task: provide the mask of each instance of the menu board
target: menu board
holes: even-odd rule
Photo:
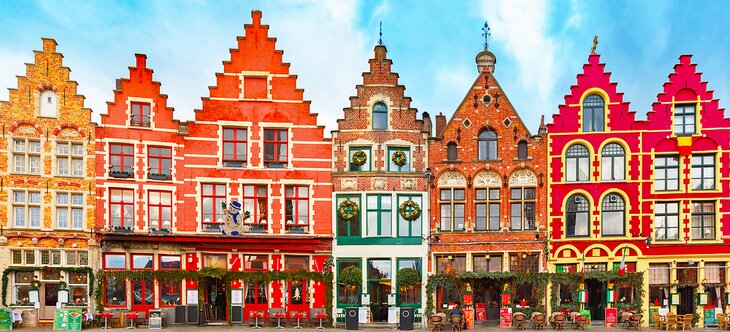
[[[67,323],[68,310],[66,309],[56,309],[54,313],[53,328],[54,331],[67,331],[68,329],[68,321]]]
[[[510,308],[500,308],[500,327],[503,328],[509,328],[511,324],[512,320],[512,309]]]
[[[605,327],[612,327],[617,325],[618,321],[617,312],[617,308],[606,308],[605,311]]]
[[[233,289],[235,290],[231,290],[231,304],[234,305],[238,305],[242,304],[243,292],[241,289]]]
[[[150,310],[149,313],[148,328],[151,329],[161,329],[162,327],[162,318],[161,311],[159,310]]]
[[[72,308],[67,310],[67,331],[79,331],[82,329],[83,319],[84,317],[81,308]]]
[[[12,330],[12,313],[11,309],[7,308],[3,308],[1,309],[0,310],[0,330],[6,331],[8,330]]]

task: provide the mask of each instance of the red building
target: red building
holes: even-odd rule
[[[602,319],[605,307],[628,307],[651,311],[664,306],[681,314],[695,312],[704,317],[703,304],[719,306],[719,298],[725,291],[728,256],[728,229],[722,227],[727,211],[730,167],[727,162],[730,124],[687,55],[681,58],[645,120],[637,120],[601,62],[598,54],[592,53],[588,62],[548,127],[548,163],[551,170],[548,182],[550,230],[550,267],[558,272],[577,272],[585,262],[585,271],[617,270],[625,251],[626,270],[644,272],[643,290],[649,296],[641,298],[639,290],[624,284],[617,284],[617,304],[606,300],[605,291],[609,285],[604,282],[587,278],[584,286],[589,290],[587,307],[591,308],[593,319]],[[560,288],[558,300],[551,304],[554,311],[575,302],[568,285],[552,285]],[[708,300],[697,301],[699,292]]]
[[[240,271],[296,271],[323,272],[331,250],[332,230],[331,215],[332,193],[330,140],[324,138],[324,126],[317,125],[317,116],[309,111],[310,102],[303,100],[303,90],[296,88],[296,75],[289,74],[289,64],[282,62],[283,52],[275,49],[275,38],[268,37],[268,25],[261,25],[261,11],[252,11],[253,23],[245,26],[245,36],[237,38],[237,48],[230,51],[231,59],[224,62],[224,72],[216,74],[216,83],[190,123],[179,123],[172,119],[172,114],[145,64],[145,56],[137,56],[137,67],[130,69],[130,79],[121,81],[109,110],[97,132],[100,139],[97,152],[98,168],[99,226],[106,227],[101,238],[107,243],[103,255],[103,269],[162,270],[175,269],[200,272],[198,278],[189,278],[169,287],[169,280],[105,281],[105,306],[137,309],[170,304],[201,304],[209,321],[238,320],[240,306],[245,306],[244,319],[253,319],[252,312],[261,313],[264,320],[270,313],[283,312],[291,319],[294,312],[303,312],[306,320],[315,309],[325,308],[325,283],[320,280],[262,280],[247,282],[212,276],[205,271],[219,269],[225,273]],[[222,228],[227,228],[225,210],[241,205],[240,235],[222,234]]]

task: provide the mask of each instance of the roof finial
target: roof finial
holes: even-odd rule
[[[482,35],[484,38],[484,48],[485,50],[488,49],[488,38],[491,36],[490,29],[488,22],[488,21],[485,20],[484,26],[482,28]]]
[[[598,37],[599,36],[595,35],[594,36],[593,42],[591,50],[591,54],[595,54],[596,53],[596,49],[598,42]]]
[[[379,38],[378,45],[383,45],[382,38],[382,21],[380,21],[379,26],[380,24],[379,29]]]

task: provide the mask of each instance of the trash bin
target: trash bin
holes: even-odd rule
[[[401,308],[400,309],[400,330],[413,330],[414,328],[414,308],[407,308],[403,307]]]
[[[355,307],[348,307],[345,311],[346,330],[358,330],[359,318],[359,308]]]

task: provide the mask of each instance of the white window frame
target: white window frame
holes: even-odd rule
[[[43,166],[42,157],[42,142],[38,139],[31,139],[23,137],[16,137],[12,139],[12,164],[8,166],[13,168],[12,169],[11,173],[24,174],[41,174]],[[33,143],[38,143],[37,149],[30,149],[33,147]],[[34,158],[37,158],[36,166],[34,170],[33,164]],[[19,157],[22,162],[22,166],[18,164]]]
[[[56,192],[56,198],[55,215],[56,227],[60,229],[69,229],[80,230],[84,229],[84,202],[85,200],[83,192]],[[65,226],[61,225],[61,211],[65,211],[66,220]],[[75,214],[78,214],[79,218],[79,223],[77,224],[74,218]],[[75,201],[74,198],[78,198],[80,196],[80,201]],[[60,200],[65,195],[65,201]]]
[[[85,172],[84,161],[84,146],[83,142],[71,141],[58,141],[56,144],[56,174],[60,176],[79,177],[83,177]],[[66,172],[61,172],[61,163],[66,162]],[[80,168],[74,167],[77,162]],[[61,152],[61,148],[65,148],[65,152]],[[76,148],[80,148],[77,151]]]
[[[32,228],[37,229],[43,227],[42,204],[42,195],[40,191],[26,190],[11,190],[12,202],[12,227],[17,228]],[[38,209],[38,225],[32,225],[31,220],[32,214],[30,209]],[[18,219],[17,213],[22,210],[23,216],[23,225],[17,225]],[[38,202],[33,202],[30,201],[31,194],[38,194]],[[23,201],[18,201],[16,194],[20,193],[23,193]]]

